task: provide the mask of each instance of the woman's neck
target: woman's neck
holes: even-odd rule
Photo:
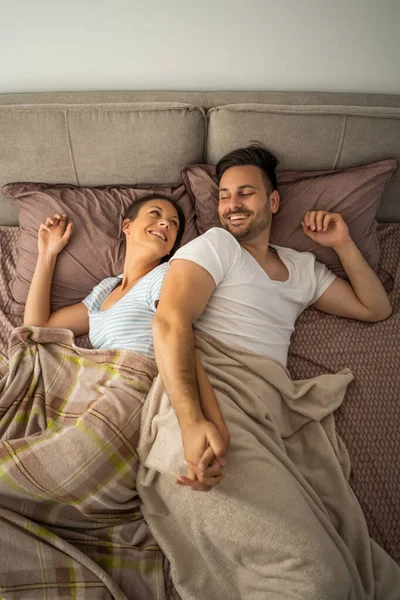
[[[132,286],[143,277],[160,264],[160,258],[152,258],[148,256],[142,256],[137,252],[133,257],[127,253],[125,257],[122,281],[121,286],[121,291]]]

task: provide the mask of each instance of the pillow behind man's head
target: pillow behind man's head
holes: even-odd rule
[[[194,209],[190,198],[182,185],[176,188],[164,187],[147,187],[107,186],[96,188],[84,188],[63,184],[57,185],[34,183],[13,183],[3,186],[2,192],[8,198],[16,200],[19,210],[20,235],[16,277],[11,286],[11,291],[14,301],[5,309],[12,314],[23,314],[26,300],[38,256],[37,243],[39,225],[49,216],[59,213],[66,213],[74,226],[70,241],[58,257],[51,290],[51,311],[80,302],[104,278],[120,274],[123,269],[125,244],[121,226],[124,212],[131,203],[151,193],[159,193],[172,198],[183,210],[186,220],[186,225],[182,245],[197,236],[194,219]]]
[[[289,247],[298,251],[314,253],[317,259],[339,276],[346,278],[344,270],[335,251],[318,244],[305,235],[301,226],[301,220],[307,210],[321,210],[341,213],[349,228],[350,235],[373,269],[377,270],[379,259],[379,247],[377,238],[375,217],[384,188],[396,170],[398,162],[392,158],[365,165],[331,171],[282,171],[277,173],[278,188],[281,198],[279,212],[273,216],[270,240],[275,245]],[[182,171],[183,181],[194,202],[196,217],[196,226],[200,234],[215,226],[221,226],[217,212],[218,198],[218,188],[214,165],[191,165]]]

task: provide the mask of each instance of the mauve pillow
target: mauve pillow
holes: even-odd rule
[[[392,158],[369,164],[345,169],[319,171],[285,171],[277,172],[278,188],[281,198],[280,208],[277,214],[273,216],[271,232],[271,243],[301,251],[313,252],[320,262],[325,263],[336,275],[347,278],[335,251],[317,244],[305,235],[301,226],[301,219],[307,210],[322,210],[341,213],[349,228],[350,235],[374,270],[378,270],[379,250],[375,218],[381,196],[386,185],[396,170],[398,162]],[[218,192],[214,165],[192,165],[182,170],[183,181],[194,202],[197,229],[200,234],[220,224],[217,212]]]
[[[120,274],[123,268],[125,245],[121,227],[123,214],[131,203],[150,193],[159,193],[173,198],[183,210],[186,220],[186,226],[182,244],[186,243],[197,236],[193,204],[183,185],[176,188],[162,186],[104,186],[96,188],[82,188],[67,184],[11,183],[3,186],[2,191],[6,197],[17,201],[19,212],[19,222],[21,231],[15,281],[11,285],[12,300],[6,308],[6,312],[14,314],[23,314],[27,296],[37,259],[37,236],[40,223],[57,212],[66,213],[74,225],[73,234],[68,244],[58,257],[51,290],[51,311],[80,302],[104,278]]]

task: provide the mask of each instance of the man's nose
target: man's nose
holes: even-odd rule
[[[235,210],[242,207],[243,206],[241,197],[237,194],[232,194],[230,198],[229,205],[229,209],[231,210]]]

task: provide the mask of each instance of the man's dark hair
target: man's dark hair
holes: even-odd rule
[[[219,184],[222,176],[228,168],[239,166],[245,166],[250,165],[258,167],[262,171],[268,194],[277,189],[277,180],[275,170],[279,160],[260,142],[252,142],[249,146],[232,151],[220,159],[216,166],[216,172],[218,183]]]
[[[182,239],[185,228],[185,217],[183,212],[179,205],[171,198],[162,194],[151,193],[134,202],[125,210],[122,221],[126,219],[132,221],[137,217],[138,213],[143,205],[151,201],[160,200],[168,201],[176,210],[178,215],[179,223],[177,235],[175,243],[169,255],[167,255],[161,259],[160,264],[168,261],[172,257],[179,247]]]

